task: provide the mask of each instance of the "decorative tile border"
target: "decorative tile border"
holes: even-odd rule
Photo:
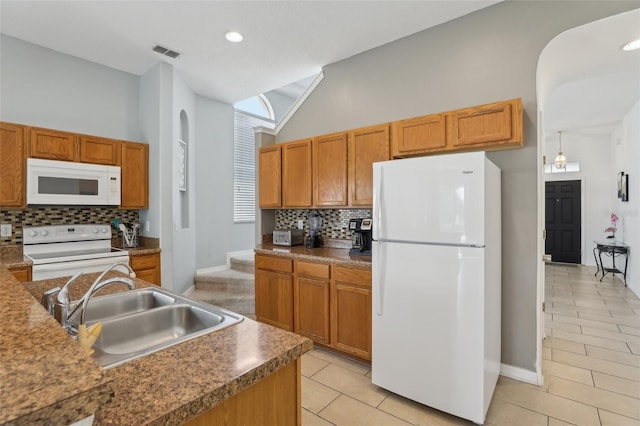
[[[372,217],[372,209],[302,209],[286,210],[276,210],[275,215],[275,225],[277,229],[297,228],[297,220],[303,220],[304,224],[304,233],[308,236],[308,216],[312,213],[317,213],[322,217],[323,221],[320,235],[324,238],[350,240],[352,232],[348,230],[349,220],[353,218],[368,218]]]
[[[0,223],[10,223],[12,226],[12,236],[9,238],[4,237],[0,239],[0,246],[15,244],[22,244],[23,240],[23,226],[29,226],[60,225],[71,224],[102,224],[111,223],[114,219],[118,218],[123,222],[139,222],[139,210],[121,210],[116,207],[70,207],[48,206],[46,207],[31,207],[21,210],[0,210]]]

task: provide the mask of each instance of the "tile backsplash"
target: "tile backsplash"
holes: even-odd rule
[[[22,244],[23,240],[23,226],[29,226],[60,225],[71,224],[102,224],[111,223],[114,219],[119,218],[123,222],[139,222],[139,210],[121,210],[116,207],[71,207],[47,206],[45,207],[31,207],[21,210],[0,210],[0,223],[4,224],[8,223],[12,225],[12,236],[8,238],[4,237],[0,238],[0,245]]]
[[[308,236],[308,217],[310,213],[318,213],[323,219],[321,231],[322,238],[341,239],[351,239],[351,233],[348,229],[349,220],[353,218],[368,218],[372,217],[372,209],[306,209],[284,210],[275,210],[275,225],[277,229],[297,228],[297,224],[298,220],[303,220],[304,224],[304,233]]]

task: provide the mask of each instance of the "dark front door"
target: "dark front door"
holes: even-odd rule
[[[561,181],[545,182],[545,226],[546,232],[545,253],[551,255],[552,261],[568,263],[580,263],[581,259],[581,181]]]

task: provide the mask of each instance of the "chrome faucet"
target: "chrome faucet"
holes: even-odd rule
[[[131,278],[135,277],[135,272],[130,268],[128,264],[120,263],[112,265],[99,275],[84,295],[78,301],[70,301],[69,290],[70,286],[79,278],[82,272],[79,272],[69,279],[62,288],[55,288],[48,291],[43,295],[42,302],[45,308],[51,313],[55,313],[56,318],[67,332],[72,335],[77,335],[77,329],[72,320],[79,314],[81,315],[79,325],[84,323],[87,306],[90,298],[99,290],[111,284],[120,283],[127,285],[130,290],[135,289],[135,284],[130,278],[122,277],[114,277],[102,281],[106,274],[118,266],[124,266],[128,271]],[[57,293],[57,301],[53,304],[53,300]]]

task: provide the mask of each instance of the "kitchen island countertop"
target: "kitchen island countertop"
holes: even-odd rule
[[[246,318],[240,323],[107,370],[101,369],[90,356],[85,355],[54,319],[42,307],[38,301],[43,291],[64,284],[65,278],[26,283],[22,286],[7,271],[0,268],[0,302],[12,307],[13,316],[1,324],[0,344],[5,350],[0,352],[3,370],[0,374],[0,392],[3,396],[0,406],[0,424],[7,422],[32,422],[38,419],[61,419],[54,424],[75,421],[95,412],[94,425],[132,425],[154,424],[161,425],[182,424],[265,378],[312,348],[312,340]],[[87,274],[71,287],[72,300],[79,298],[98,274]],[[119,285],[104,288],[104,294],[119,291]],[[153,285],[135,278],[138,288]],[[31,327],[24,323],[36,321]],[[11,322],[17,318],[23,318],[18,322]]]

